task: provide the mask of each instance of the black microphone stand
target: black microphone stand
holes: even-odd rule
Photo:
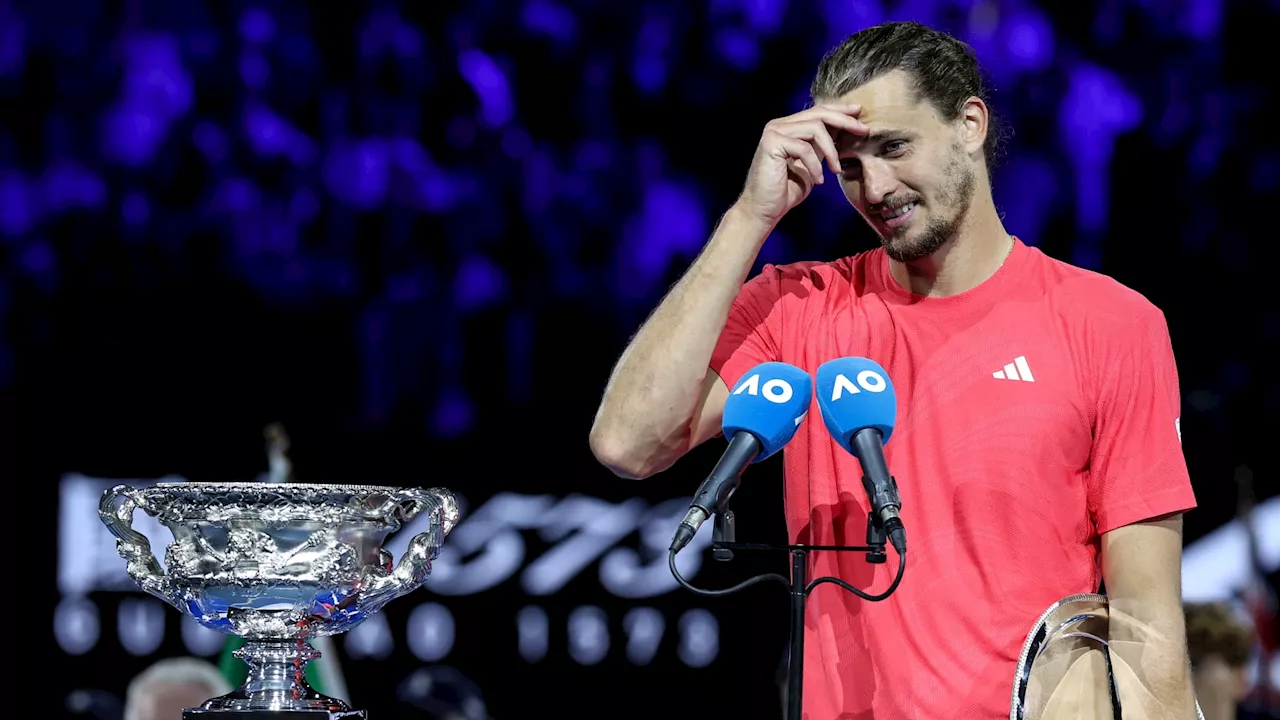
[[[899,566],[894,580],[887,590],[878,595],[871,595],[835,577],[822,577],[808,581],[807,560],[809,553],[816,551],[864,552],[868,563],[883,564],[888,560],[885,548],[887,538],[881,523],[874,513],[868,513],[866,546],[833,546],[829,545],[741,543],[736,541],[736,518],[725,502],[724,508],[714,514],[712,557],[719,562],[732,560],[734,551],[788,552],[791,560],[790,579],[772,573],[754,577],[725,590],[707,590],[695,588],[680,575],[675,563],[676,552],[669,554],[670,569],[678,583],[686,589],[703,596],[724,596],[768,580],[780,581],[787,586],[790,599],[790,630],[785,720],[801,720],[804,641],[804,625],[807,596],[819,585],[830,582],[868,601],[882,601],[893,593],[901,582],[906,563],[905,556],[899,556]]]

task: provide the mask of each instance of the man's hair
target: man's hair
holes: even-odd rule
[[[143,706],[142,699],[158,686],[169,685],[199,685],[208,687],[210,698],[228,693],[233,689],[228,681],[213,664],[197,658],[179,657],[159,660],[137,675],[129,684],[126,692],[124,720],[136,720]]]
[[[1237,617],[1228,605],[1217,603],[1186,603],[1184,609],[1187,627],[1188,654],[1193,667],[1199,667],[1203,660],[1214,655],[1219,656],[1229,667],[1240,668],[1247,663],[1254,644],[1254,633],[1251,627]]]
[[[809,93],[814,103],[835,99],[885,74],[897,70],[906,72],[911,81],[916,100],[929,102],[945,121],[959,119],[967,99],[976,96],[988,104],[989,120],[984,152],[989,168],[998,160],[1003,138],[1002,128],[990,103],[989,90],[983,79],[973,48],[960,40],[916,22],[894,22],[869,27],[850,36],[827,54],[820,63]]]

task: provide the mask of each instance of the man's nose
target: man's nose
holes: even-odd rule
[[[862,169],[864,193],[866,202],[871,205],[880,205],[885,199],[896,187],[896,179],[886,164],[878,162],[864,162]]]

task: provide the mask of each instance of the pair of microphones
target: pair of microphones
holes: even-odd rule
[[[770,457],[789,443],[804,420],[815,396],[823,421],[834,442],[858,459],[863,469],[862,483],[870,501],[872,520],[880,524],[899,556],[906,552],[905,530],[900,515],[901,503],[896,482],[888,469],[883,447],[891,437],[896,419],[896,396],[886,371],[874,361],[858,357],[844,357],[825,362],[816,372],[816,383],[807,372],[784,362],[765,362],[747,371],[730,392],[724,406],[722,428],[729,445],[716,466],[700,486],[670,545],[670,551],[675,554],[689,543],[704,522],[714,514],[724,512],[747,466]]]

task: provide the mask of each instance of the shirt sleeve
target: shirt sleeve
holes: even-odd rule
[[[778,341],[781,336],[781,285],[779,269],[766,263],[759,275],[744,284],[733,304],[710,361],[710,368],[718,374],[728,387],[732,388],[749,369],[761,363],[781,360]]]
[[[1093,443],[1090,466],[1089,507],[1099,534],[1130,524],[1197,507],[1181,445],[1180,428],[1180,393],[1176,365],[1164,315],[1152,306],[1135,325],[1117,333],[1104,344],[1109,350],[1099,354],[1106,360],[1098,388]]]

